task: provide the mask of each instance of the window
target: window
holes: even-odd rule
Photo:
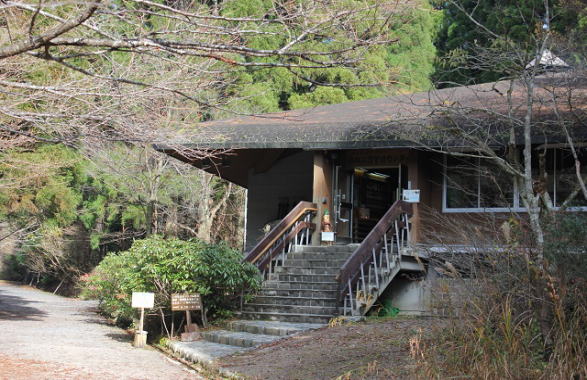
[[[451,157],[446,157],[443,190],[443,212],[487,212],[523,211],[519,197],[519,192],[510,175],[500,169],[488,159]],[[558,148],[547,150],[544,159],[544,166],[547,174],[546,187],[555,207],[560,207],[563,203],[576,188],[577,184],[574,159],[569,149]],[[569,204],[571,210],[587,211],[587,201],[580,192]],[[583,175],[587,177],[587,148],[578,149],[578,155]],[[533,156],[533,175],[538,179],[540,163],[539,151],[535,150]]]
[[[560,207],[574,191],[578,184],[577,181],[575,163],[572,153],[569,149],[555,149],[550,152],[551,160],[548,160],[549,156],[547,155],[546,165],[549,176],[549,192],[556,207]],[[584,178],[587,174],[587,150],[580,148],[577,152],[579,160],[581,164],[581,171]],[[569,206],[574,207],[582,207],[587,206],[587,201],[580,193],[569,202]]]
[[[468,210],[472,209],[480,211],[485,210],[508,210],[516,206],[514,201],[515,197],[514,184],[510,176],[497,168],[489,159],[448,157],[446,161],[445,190],[445,210]]]

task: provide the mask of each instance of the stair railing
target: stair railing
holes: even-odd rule
[[[356,316],[365,315],[399,271],[403,252],[409,244],[410,238],[410,228],[409,219],[412,214],[412,204],[399,200],[392,205],[342,267],[337,277],[339,285],[338,296],[339,303],[342,307],[342,315],[349,315]]]
[[[292,250],[294,245],[309,245],[311,242],[311,235],[316,226],[312,221],[317,212],[317,205],[310,202],[302,201],[295,206],[269,233],[263,237],[251,251],[249,251],[244,260],[257,266],[266,279],[273,271],[276,265],[283,265],[288,255]]]

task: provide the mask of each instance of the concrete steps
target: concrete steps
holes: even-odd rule
[[[298,266],[294,267],[287,265],[286,266],[280,267],[275,268],[275,273],[281,275],[285,274],[296,275],[326,275],[335,276],[340,272],[340,267],[319,267],[317,268],[305,266],[305,267]]]
[[[294,322],[325,323],[338,314],[339,308],[337,297],[338,284],[336,278],[342,266],[357,246],[343,246],[311,247],[296,247],[293,252],[289,253],[283,265],[278,267],[268,277],[256,298],[244,305],[243,309],[240,314],[242,318]]]
[[[336,258],[338,259],[317,258],[311,259],[295,259],[290,256],[286,262],[286,267],[293,268],[299,267],[302,268],[320,268],[327,267],[336,268],[338,271],[346,261],[346,257],[345,259]]]
[[[202,332],[202,340],[190,342],[169,341],[168,345],[171,350],[185,359],[209,365],[213,365],[217,358],[242,352],[255,347],[281,339],[290,335],[309,330],[319,328],[325,324],[295,323],[268,321],[238,320],[228,324],[227,329],[223,330],[211,330]]]
[[[282,289],[265,287],[258,295],[259,297],[268,296],[296,297],[313,298],[336,298],[336,290],[324,290],[302,289]]]
[[[320,283],[333,281],[337,278],[335,274],[308,274],[310,275],[301,274],[277,273],[269,274],[268,280],[273,281],[293,283],[304,282],[302,283],[308,282],[313,283],[311,282]]]
[[[337,310],[337,307],[313,306],[284,304],[272,304],[250,303],[245,305],[243,311],[253,312],[277,313],[282,312],[292,314],[305,314],[305,313],[313,315],[328,315],[332,316],[336,314]]]
[[[257,334],[261,334],[279,336],[285,336],[294,334],[312,329],[323,327],[323,324],[312,324],[292,323],[264,321],[238,320],[230,323],[231,329],[237,331],[242,331]]]
[[[329,290],[334,291],[338,289],[338,285],[335,281],[309,282],[288,282],[282,281],[275,280],[271,281],[266,281],[263,288],[266,286],[273,289],[304,290]]]
[[[255,302],[263,304],[280,305],[295,305],[302,306],[325,307],[336,307],[337,305],[336,299],[333,297],[300,297],[292,296],[288,294],[287,296],[279,296],[261,295],[256,297]]]
[[[297,323],[301,323],[326,324],[333,318],[333,314],[311,314],[306,312],[302,313],[289,313],[281,311],[277,312],[242,311],[238,314],[243,318],[258,320],[273,321]]]
[[[241,347],[252,347],[271,342],[279,338],[273,335],[258,334],[245,332],[239,332],[223,330],[212,331],[202,332],[202,336],[205,340],[210,342]]]

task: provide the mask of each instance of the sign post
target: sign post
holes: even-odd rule
[[[135,332],[135,335],[133,345],[134,347],[141,348],[146,346],[147,336],[147,332],[143,330],[144,322],[144,308],[153,308],[154,304],[154,293],[142,292],[133,292],[131,306],[134,308],[140,308],[141,311],[139,325],[139,330]]]
[[[171,307],[172,311],[186,311],[186,321],[185,332],[181,334],[181,341],[191,341],[198,340],[201,338],[197,324],[192,323],[191,314],[190,310],[203,310],[201,298],[200,294],[196,293],[192,294],[188,293],[175,293],[171,295]]]

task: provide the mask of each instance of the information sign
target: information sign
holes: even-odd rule
[[[131,303],[133,308],[153,308],[154,304],[154,293],[144,292],[132,292],[132,301]]]
[[[202,308],[202,303],[200,294],[196,293],[191,294],[189,293],[176,293],[171,295],[171,307],[172,311],[178,311],[201,310]]]
[[[420,190],[403,190],[402,195],[403,202],[404,201],[410,203],[416,203],[420,202]]]

